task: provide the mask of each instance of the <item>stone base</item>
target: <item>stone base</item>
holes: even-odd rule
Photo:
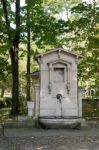
[[[81,125],[81,119],[77,118],[73,119],[75,118],[69,118],[71,119],[67,118],[68,119],[64,118],[66,119],[59,118],[55,119],[50,118],[52,119],[48,118],[39,118],[39,122],[41,126],[41,127],[46,128],[69,128],[76,129],[80,129]]]
[[[23,119],[21,117],[20,120],[14,121],[12,120],[12,121],[7,121],[3,124],[3,128],[33,128],[35,124],[35,122],[34,122],[33,118],[28,118],[26,119],[26,118],[25,119],[23,118]],[[24,120],[23,119],[24,119]]]

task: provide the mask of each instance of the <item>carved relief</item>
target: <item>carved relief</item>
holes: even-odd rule
[[[48,87],[49,94],[51,94],[52,88],[52,84],[53,83],[49,82]]]
[[[71,93],[70,92],[70,82],[67,82],[67,87],[66,85],[67,90],[67,94]]]
[[[58,83],[59,82],[64,82],[64,68],[54,68],[53,81]]]
[[[61,50],[58,50],[58,58],[61,58]]]
[[[59,85],[60,86],[60,85],[64,87],[63,89],[66,87],[67,94],[71,93],[70,92],[70,70],[71,64],[63,61],[57,60],[59,61],[48,64],[49,70],[49,79],[48,90],[50,95],[52,92],[52,85],[54,88],[55,84],[57,86]],[[60,87],[56,87],[56,88],[60,88]]]
[[[67,90],[67,94],[71,93],[70,92],[70,64],[68,64],[67,72],[68,72],[67,78],[68,76],[67,81],[67,86],[66,84]]]
[[[52,91],[52,66],[53,65],[49,64],[49,80],[48,89],[50,95]]]

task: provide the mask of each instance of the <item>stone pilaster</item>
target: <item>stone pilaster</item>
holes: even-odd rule
[[[35,87],[36,98],[35,105],[35,117],[38,118],[39,117],[40,107],[40,85],[39,84],[35,84],[34,88]]]

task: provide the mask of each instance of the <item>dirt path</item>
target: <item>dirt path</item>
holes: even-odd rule
[[[96,127],[91,127],[83,128],[80,130],[62,129],[52,129],[46,130],[40,129],[36,129],[28,128],[30,129],[25,128],[13,129],[5,129],[5,137],[3,134],[2,129],[0,129],[0,150],[99,150],[99,128],[98,126]]]

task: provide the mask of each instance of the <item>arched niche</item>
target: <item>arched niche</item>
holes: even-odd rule
[[[53,89],[53,87],[56,83],[57,87],[59,84],[63,85],[61,84],[65,84],[66,90],[68,95],[70,91],[70,74],[71,62],[68,62],[64,60],[58,59],[60,60],[58,60],[48,63],[49,73],[49,81],[48,88],[49,94],[51,94]]]

